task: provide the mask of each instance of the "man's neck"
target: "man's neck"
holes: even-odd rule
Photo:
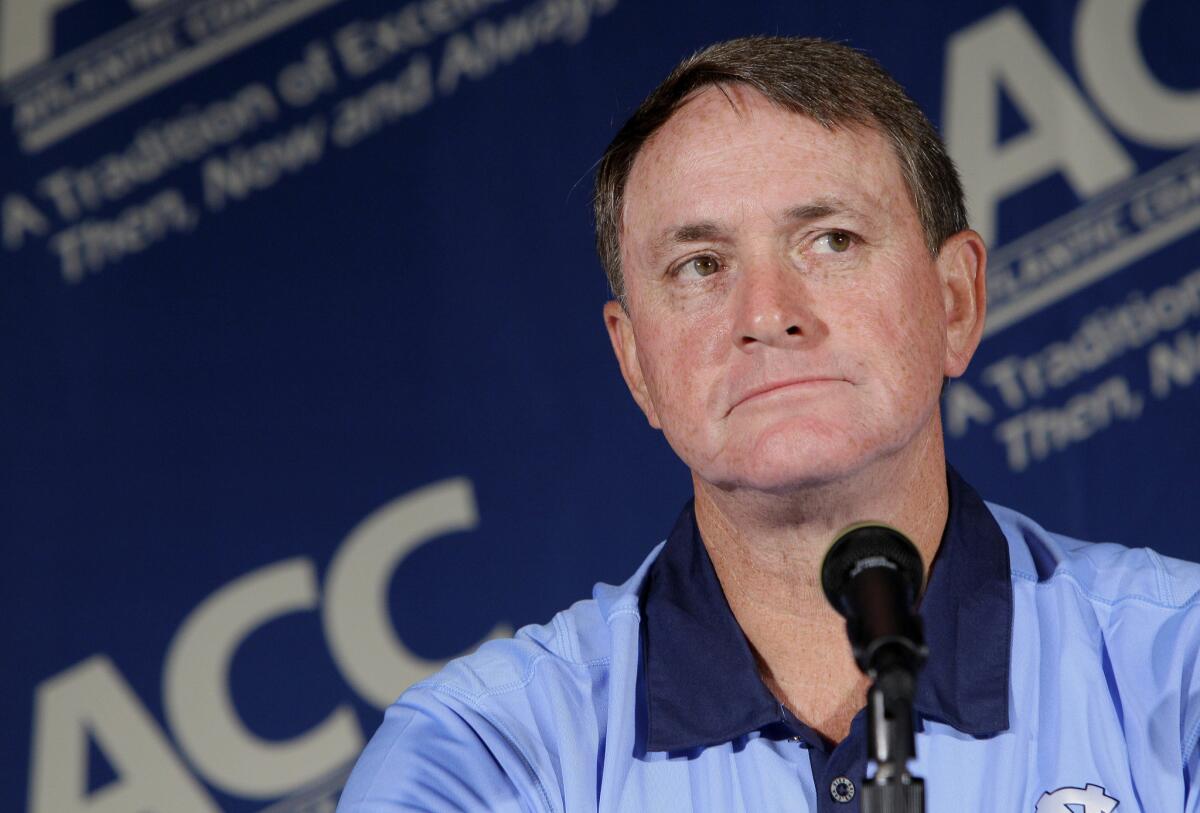
[[[844,620],[828,605],[820,584],[820,565],[837,532],[856,521],[880,521],[899,528],[916,544],[927,570],[939,546],[949,510],[944,454],[939,427],[911,453],[879,461],[869,469],[841,481],[825,483],[785,496],[719,490],[696,478],[696,514],[699,530],[734,615],[751,645],[767,686],[795,713],[831,740],[841,740],[855,711],[861,706],[865,683],[854,664],[846,638]]]

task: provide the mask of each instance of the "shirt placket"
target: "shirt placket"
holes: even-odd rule
[[[809,751],[809,760],[819,813],[859,813],[862,787],[866,773],[866,744],[864,722],[864,712],[860,711],[853,720],[847,737],[830,750],[818,734],[785,711],[789,727],[793,732],[792,741]]]

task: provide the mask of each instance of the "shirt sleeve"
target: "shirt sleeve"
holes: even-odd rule
[[[501,731],[480,716],[442,702],[432,691],[409,691],[387,710],[383,722],[359,758],[345,786],[336,813],[398,813],[468,811],[498,811],[502,813],[530,813],[547,810],[541,785],[525,760]]]

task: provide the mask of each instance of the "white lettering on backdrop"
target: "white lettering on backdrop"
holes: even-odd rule
[[[229,687],[229,667],[236,652],[253,632],[276,618],[297,612],[320,612],[333,661],[353,688],[371,705],[384,709],[408,685],[439,670],[446,661],[424,659],[409,651],[393,627],[387,599],[388,584],[411,552],[449,533],[477,529],[478,511],[470,480],[454,478],[428,485],[379,507],[350,532],[333,557],[322,590],[318,586],[314,562],[304,557],[290,558],[244,575],[215,591],[186,617],[168,648],[163,669],[163,699],[169,731],[197,775],[190,774],[163,731],[112,662],[103,655],[94,656],[40,683],[35,693],[30,813],[216,813],[218,808],[196,777],[243,798],[268,798],[295,791],[344,766],[360,751],[365,738],[350,706],[339,705],[314,729],[282,742],[267,741],[251,732],[239,717]],[[116,773],[115,780],[89,794],[88,740],[96,743]],[[512,628],[499,624],[488,637],[509,636]]]

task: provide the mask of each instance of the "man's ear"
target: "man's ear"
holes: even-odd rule
[[[611,343],[619,364],[620,370],[630,392],[652,426],[657,429],[661,429],[657,414],[651,399],[648,394],[643,374],[638,360],[637,343],[630,317],[624,306],[616,300],[611,300],[604,307],[604,317]]]
[[[942,246],[936,261],[941,283],[945,309],[946,343],[944,375],[953,378],[960,376],[966,369],[981,340],[986,312],[986,248],[983,239],[977,232],[968,229],[951,236]]]

